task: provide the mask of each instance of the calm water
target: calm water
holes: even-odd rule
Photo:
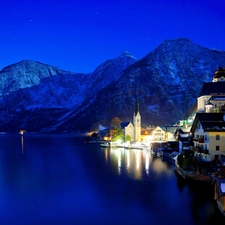
[[[185,183],[175,175],[173,163],[162,160],[145,151],[116,149],[105,149],[93,144],[85,145],[82,138],[63,136],[0,136],[0,225],[15,225],[52,224],[56,225],[87,224],[130,224],[137,224],[168,225],[172,224],[193,225],[214,225],[224,223],[225,219],[219,211],[213,198],[213,189],[204,185]]]

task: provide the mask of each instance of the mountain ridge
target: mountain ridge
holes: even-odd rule
[[[1,109],[0,118],[0,131],[16,131],[23,129],[33,132],[70,132],[85,131],[96,128],[100,122],[106,126],[113,117],[117,116],[123,121],[132,121],[132,117],[134,110],[136,92],[138,91],[143,126],[154,125],[172,124],[183,117],[185,114],[195,103],[203,83],[211,81],[215,71],[218,67],[225,64],[225,52],[218,50],[212,50],[196,44],[185,38],[166,40],[159,45],[140,60],[136,59],[131,53],[124,51],[116,58],[107,60],[101,64],[91,73],[75,73],[68,71],[61,70],[57,67],[51,66],[46,64],[28,60],[24,60],[18,63],[5,67],[0,72],[0,105]]]
[[[162,51],[160,46],[124,70],[122,75],[116,83],[102,90],[98,96],[97,101],[104,105],[106,110],[94,106],[98,105],[95,101],[90,108],[91,112],[90,115],[83,119],[84,109],[80,108],[80,113],[76,111],[76,114],[80,114],[77,118],[76,122],[80,127],[87,121],[92,124],[94,122],[90,119],[92,113],[98,115],[97,120],[103,120],[102,115],[111,114],[107,119],[117,116],[123,121],[132,121],[133,110],[135,100],[134,96],[138,89],[140,100],[143,125],[156,124],[160,125],[167,124],[172,124],[181,119],[188,109],[194,105],[204,82],[211,81],[215,71],[218,67],[218,65],[225,64],[225,57],[224,52],[212,50],[194,44],[193,48],[189,47],[182,53],[178,47],[176,52],[168,48],[166,52],[171,51],[170,57]],[[173,42],[173,46],[177,46],[177,41],[182,42],[180,39]],[[188,60],[183,60],[183,53]],[[188,42],[190,46],[194,42]],[[187,39],[184,39],[184,45]],[[117,93],[113,96],[111,93]],[[85,104],[82,108],[86,108]],[[126,97],[123,96],[126,92]]]

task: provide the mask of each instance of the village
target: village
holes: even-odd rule
[[[148,150],[160,156],[167,155],[172,156],[176,166],[176,172],[185,179],[189,179],[207,183],[214,184],[215,188],[215,199],[219,208],[223,215],[225,215],[225,69],[220,67],[215,73],[211,82],[204,82],[197,101],[196,111],[194,115],[190,115],[188,119],[179,121],[179,123],[173,126],[157,126],[141,127],[141,116],[139,108],[138,96],[136,99],[135,111],[133,117],[133,122],[121,122],[118,118],[114,118],[114,122],[110,129],[100,125],[96,136],[95,136],[101,145],[110,148],[116,147],[133,148],[143,150]]]

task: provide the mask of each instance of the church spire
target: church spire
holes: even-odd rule
[[[141,113],[139,111],[139,107],[138,94],[136,96],[136,101],[135,112],[135,116],[139,113],[137,112]]]
[[[134,141],[140,141],[141,139],[141,118],[139,108],[138,93],[136,96],[136,101],[135,110],[133,118],[134,130]]]

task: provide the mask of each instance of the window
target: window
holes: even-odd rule
[[[220,150],[218,145],[217,147],[216,145],[216,151],[219,151]]]
[[[220,135],[216,135],[216,140],[220,140]]]

